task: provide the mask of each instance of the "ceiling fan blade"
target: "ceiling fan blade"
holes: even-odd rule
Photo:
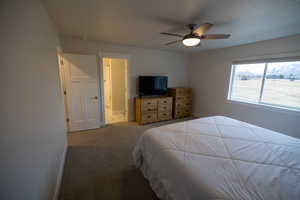
[[[164,45],[170,45],[183,41],[181,40],[177,40],[175,41],[169,42]]]
[[[230,34],[209,34],[207,35],[203,35],[202,34],[201,39],[207,40],[216,39],[226,39],[230,37]]]
[[[173,33],[161,32],[160,34],[172,36],[179,37],[183,38],[185,36],[182,35]]]
[[[205,23],[203,24],[202,24],[196,28],[194,28],[196,29],[192,32],[195,33],[200,36],[201,36],[210,29],[213,25],[214,24],[209,23]]]

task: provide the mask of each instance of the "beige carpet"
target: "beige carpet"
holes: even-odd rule
[[[134,123],[121,123],[108,126],[107,127],[93,130],[70,133],[68,136],[69,146],[65,163],[64,172],[59,199],[62,200],[154,200],[158,199],[152,191],[148,183],[144,178],[139,170],[135,168],[132,158],[132,151],[139,137],[145,130],[154,126],[159,126],[167,123],[158,123],[146,126],[138,126]]]

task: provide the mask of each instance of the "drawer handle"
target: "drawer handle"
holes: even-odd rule
[[[164,103],[167,103],[167,101],[164,101]]]
[[[151,118],[151,116],[147,116],[147,118]]]
[[[147,103],[148,105],[152,103],[150,102]]]
[[[165,112],[163,115],[166,116]]]
[[[155,111],[155,109],[148,109],[148,111]]]

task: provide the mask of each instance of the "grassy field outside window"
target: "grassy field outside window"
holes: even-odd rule
[[[270,105],[279,107],[295,109],[300,111],[300,61],[295,61],[291,62],[282,62],[266,63],[244,64],[236,64],[232,66],[232,69],[229,95],[228,96],[229,100],[233,100],[237,101],[250,103]]]

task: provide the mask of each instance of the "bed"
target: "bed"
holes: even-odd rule
[[[153,190],[161,200],[167,200],[250,200],[300,200],[300,140],[276,132],[223,116],[214,116],[187,121],[150,129],[145,132],[140,138],[133,152],[133,156],[136,167],[140,169],[145,177],[149,182]]]

